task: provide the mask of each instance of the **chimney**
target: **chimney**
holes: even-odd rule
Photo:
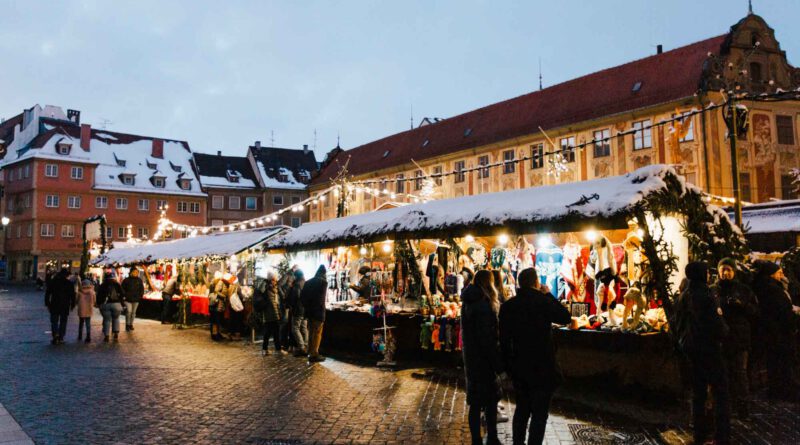
[[[84,151],[88,152],[90,151],[91,131],[91,126],[88,124],[81,124],[80,129],[80,146]]]
[[[261,148],[261,141],[256,140],[254,144],[255,146],[255,148]]]
[[[309,152],[308,145],[309,144],[304,144],[303,147],[303,153],[306,154]]]
[[[662,54],[663,52],[663,46],[662,44],[658,44],[657,47],[657,54]]]
[[[221,158],[221,150],[218,150],[217,152],[217,156],[220,156]]]
[[[163,159],[163,155],[164,141],[161,139],[153,139],[152,142],[152,151],[151,153],[152,157],[156,158]]]

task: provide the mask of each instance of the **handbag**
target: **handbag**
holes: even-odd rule
[[[229,302],[230,306],[233,310],[237,312],[241,312],[244,308],[243,304],[237,293],[233,293],[229,298]]]

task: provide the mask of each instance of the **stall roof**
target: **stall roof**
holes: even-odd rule
[[[302,225],[298,228],[270,240],[264,247],[293,250],[329,247],[345,244],[354,244],[380,241],[389,238],[439,238],[444,236],[489,235],[504,227],[515,233],[532,233],[546,231],[575,231],[591,226],[601,229],[625,227],[626,218],[637,204],[649,195],[669,188],[664,178],[669,175],[679,178],[673,167],[665,165],[654,165],[639,169],[626,175],[548,186],[537,187],[433,201]]]
[[[749,229],[746,234],[769,233],[783,233],[800,232],[800,200],[786,200],[749,206],[744,208],[742,212],[742,221]],[[732,218],[733,213],[729,213]]]
[[[208,256],[229,256],[260,244],[287,228],[283,227],[268,227],[257,229],[218,233],[149,244],[141,244],[128,247],[120,247],[112,249],[94,260],[91,264],[98,265],[131,264],[140,262],[147,263],[162,260],[198,258]]]

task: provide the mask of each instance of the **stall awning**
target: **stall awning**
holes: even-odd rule
[[[149,244],[140,244],[127,247],[117,247],[91,261],[93,265],[123,265],[143,262],[146,263],[164,260],[200,258],[210,256],[230,256],[263,243],[287,228],[284,227],[270,227],[257,229],[218,233]]]
[[[642,168],[625,175],[557,185],[536,187],[433,201],[303,225],[269,241],[264,247],[294,250],[381,241],[386,239],[419,238],[438,238],[446,236],[487,235],[503,228],[519,233],[530,233],[546,231],[577,231],[591,226],[602,229],[625,227],[626,218],[638,203],[650,195],[667,189],[666,175],[679,176],[671,166],[655,165]]]
[[[742,216],[742,221],[745,226],[749,228],[747,234],[770,233],[790,233],[795,232],[800,233],[800,200],[788,200],[748,206],[743,209]],[[730,217],[733,218],[733,213],[729,213]]]

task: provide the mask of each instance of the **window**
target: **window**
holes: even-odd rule
[[[223,196],[215,195],[217,196],[212,196],[212,209],[224,209],[224,196]]]
[[[190,204],[189,202],[190,208],[191,209],[189,209],[191,213],[200,213],[200,203],[198,202],[191,202]]]
[[[634,135],[634,150],[639,150],[653,147],[652,146],[651,127],[652,124],[650,119],[636,122],[633,123]]]
[[[282,195],[273,195],[273,205],[277,206],[281,206],[284,204],[284,200]]]
[[[79,196],[69,196],[68,199],[68,208],[75,209],[79,209],[81,206],[81,197]]]
[[[291,220],[291,227],[296,228],[300,226],[301,224],[301,218],[297,217],[292,217]]]
[[[57,145],[57,150],[58,154],[64,155],[68,155],[70,151],[71,147],[71,144],[67,143],[59,142]]]
[[[599,157],[610,156],[610,129],[606,129],[602,130],[593,132],[594,146],[594,156],[595,158]]]
[[[128,202],[127,198],[116,198],[116,209],[121,210],[127,210],[128,206]]]
[[[418,169],[415,173],[415,178],[414,182],[415,190],[417,191],[421,190],[423,185],[423,181],[422,177],[423,175],[423,171],[419,170]]]
[[[145,227],[141,227],[137,228],[137,237],[140,238],[145,238],[149,236],[149,229]]]
[[[25,178],[29,178],[31,173],[31,166],[30,164],[26,164],[22,169],[22,177]]]
[[[750,173],[746,172],[742,172],[740,175],[740,184],[741,198],[743,201],[752,202],[751,183]]]
[[[28,223],[26,229],[26,237],[31,238],[33,234],[33,223]]]
[[[71,224],[64,224],[62,225],[61,236],[63,238],[74,238],[75,236],[75,226]]]
[[[749,64],[750,77],[751,81],[759,83],[763,81],[763,77],[761,64],[757,62],[753,62]]]
[[[490,168],[488,167],[489,163],[489,155],[485,155],[478,158],[478,164],[483,167],[478,170],[478,178],[481,179],[490,178]]]
[[[113,228],[110,226],[106,226],[106,238],[109,239],[113,238]]]
[[[679,142],[686,142],[694,140],[693,127],[694,121],[693,117],[688,117],[683,120],[683,125],[688,125],[688,129],[683,137],[679,138]],[[691,113],[690,112],[680,113],[680,116],[685,116]],[[673,113],[672,118],[674,118],[677,116]]]
[[[240,209],[240,204],[241,204],[239,196],[230,196],[228,200],[228,205],[229,209],[236,210]]]
[[[165,179],[162,177],[154,177],[153,179],[153,183],[154,187],[159,188],[165,188]]]
[[[125,239],[127,237],[126,230],[126,229],[127,228],[119,226],[117,230],[117,237],[121,239]]]
[[[46,201],[45,206],[51,208],[55,208],[59,207],[59,196],[57,195],[46,195]]]
[[[22,196],[22,208],[26,209],[31,208],[31,198],[32,198],[30,194],[26,194]]]
[[[404,174],[397,174],[396,177],[396,193],[405,193],[405,181]]]
[[[108,207],[108,198],[104,196],[97,196],[95,202],[95,207],[99,209],[104,209]]]
[[[177,204],[177,209],[178,213],[187,213],[188,211],[188,204],[187,202],[179,201]]]
[[[515,154],[515,150],[508,150],[503,152],[503,161],[504,159],[503,170],[504,174],[509,174],[514,173],[516,169]]]
[[[9,182],[13,182],[14,180],[14,176],[15,170],[10,168],[8,176],[8,180]]]
[[[465,176],[466,176],[464,172],[465,168],[465,161],[456,161],[454,164],[455,177],[454,180],[455,183],[460,183],[465,181]]]
[[[77,166],[73,166],[71,169],[71,178],[74,179],[79,180],[83,179],[83,167]]]
[[[566,162],[575,162],[575,137],[560,138],[561,155]]]
[[[531,145],[531,169],[536,169],[544,167],[544,146],[543,142],[538,144]]]
[[[147,199],[139,199],[138,202],[138,210],[143,211],[149,211],[149,200]]]
[[[792,116],[778,115],[777,114],[776,119],[778,142],[779,144],[790,145],[794,145],[794,129],[793,127]]]
[[[257,197],[246,197],[245,200],[245,209],[248,210],[257,210]]]
[[[48,223],[44,223],[40,225],[40,236],[45,237],[54,237],[55,235],[55,224]]]
[[[292,197],[291,198],[291,203],[294,204],[298,204],[300,201],[301,200],[300,197],[294,196]]]
[[[211,221],[211,225],[214,226],[221,226],[224,224],[224,220],[214,219]]]
[[[167,208],[168,204],[167,200],[157,200],[157,208],[158,210],[162,210]]]
[[[45,176],[48,177],[58,177],[58,165],[56,164],[46,164],[45,169]],[[12,174],[9,175],[9,180],[11,180],[11,178]]]
[[[123,174],[121,177],[123,184],[128,185],[134,185],[135,183],[135,178],[133,175],[127,174]]]
[[[435,166],[433,169],[434,181],[437,186],[441,186],[442,184],[442,176],[441,178],[442,170],[442,166]],[[438,176],[435,175],[440,175]]]
[[[181,189],[185,190],[189,190],[191,187],[191,183],[189,179],[182,179],[179,181],[179,185]]]
[[[795,190],[800,188],[800,180],[797,184],[793,184],[794,178],[792,175],[785,174],[781,176],[781,199],[795,199],[800,198],[800,193]]]

